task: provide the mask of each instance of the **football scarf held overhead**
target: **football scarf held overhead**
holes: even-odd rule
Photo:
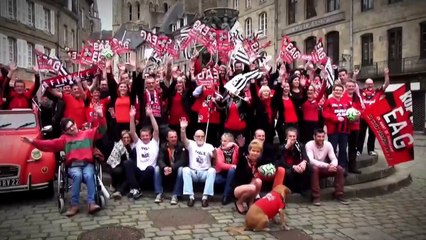
[[[97,69],[97,67],[86,70],[72,73],[65,76],[59,76],[43,80],[41,85],[45,88],[52,87],[52,88],[61,87],[67,85],[72,85],[76,83],[76,79],[78,75],[82,80],[83,80],[87,78],[91,75],[97,74],[98,67]]]
[[[148,43],[149,46],[154,49],[154,50],[160,57],[164,56],[165,53],[170,53],[174,57],[177,53],[174,42],[168,37],[164,35],[157,35],[151,32],[143,30],[141,30],[141,34],[140,35],[143,40]]]
[[[58,59],[51,58],[51,57],[38,51],[39,50],[35,50],[37,63],[39,70],[43,71],[44,70],[49,71],[58,75],[68,75],[68,72],[65,68],[61,61]]]
[[[151,108],[153,116],[159,118],[157,117],[161,117],[161,101],[158,94],[156,90],[154,90],[152,94],[150,93],[148,89],[146,89],[145,92],[147,101],[147,105]]]
[[[281,50],[279,54],[279,56],[282,60],[283,61],[289,64],[290,64],[295,60],[299,59],[301,56],[302,55],[300,50],[291,42],[289,37],[283,35],[281,45]]]
[[[413,125],[411,120],[412,114],[412,96],[409,83],[407,84],[402,84],[394,91],[386,94],[384,98],[375,103],[363,112],[363,117],[375,134],[380,144],[389,166],[393,166],[397,164],[413,160],[414,158],[414,144]]]

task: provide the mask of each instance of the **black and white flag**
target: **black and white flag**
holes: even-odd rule
[[[232,64],[235,64],[236,62],[240,62],[244,64],[249,65],[250,63],[249,57],[247,53],[241,44],[235,47],[234,51],[231,56],[231,60]]]
[[[235,95],[239,95],[241,91],[243,91],[249,81],[263,77],[262,76],[262,74],[259,70],[255,70],[250,72],[242,74],[242,73],[234,77],[224,85],[225,89],[226,89],[231,93]]]

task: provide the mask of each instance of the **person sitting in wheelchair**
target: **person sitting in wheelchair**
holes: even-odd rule
[[[31,144],[42,151],[51,152],[65,151],[65,163],[68,169],[68,173],[72,181],[72,187],[71,206],[65,214],[65,215],[69,217],[73,216],[79,212],[79,201],[80,189],[82,181],[86,182],[87,190],[88,213],[93,214],[97,212],[102,208],[95,203],[95,194],[96,188],[94,174],[95,176],[94,157],[94,142],[102,137],[106,131],[106,121],[103,115],[102,108],[98,106],[94,110],[97,115],[98,126],[94,128],[85,130],[79,130],[73,120],[68,118],[61,119],[60,126],[64,134],[63,134],[58,138],[50,140],[30,139],[26,137],[20,137],[23,142]]]

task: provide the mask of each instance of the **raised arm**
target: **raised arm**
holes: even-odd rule
[[[390,69],[386,68],[384,70],[384,83],[382,87],[383,89],[384,92],[389,85],[390,83],[389,73],[389,70]]]
[[[151,124],[153,128],[153,139],[159,142],[159,129],[158,124],[152,112],[152,109],[149,107],[147,107],[146,110],[146,116],[148,116],[150,118]]]
[[[33,98],[36,94],[40,86],[40,78],[39,71],[38,67],[34,66],[33,69],[35,73],[35,79],[34,84],[28,92],[28,96],[29,98]]]
[[[188,121],[185,119],[180,119],[181,135],[181,140],[185,147],[186,148],[188,148],[189,144],[189,140],[187,138],[186,133],[186,129],[188,125]]]
[[[136,113],[136,109],[132,104],[130,111],[130,134],[132,139],[134,143],[138,142],[139,138],[137,134],[136,134],[135,117]]]

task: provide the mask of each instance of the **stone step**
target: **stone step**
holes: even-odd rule
[[[385,161],[383,160],[379,160],[376,164],[362,168],[358,169],[363,173],[359,174],[355,174],[349,173],[345,180],[345,186],[353,185],[368,182],[387,177],[391,175],[396,171],[394,167],[389,167]],[[329,177],[331,178],[323,179],[321,182],[321,187],[324,188],[328,187],[332,187],[334,182],[334,177]]]
[[[361,154],[361,155],[357,157],[357,168],[363,168],[376,164],[378,161],[378,156],[371,156],[367,154]]]
[[[408,186],[412,181],[409,169],[398,167],[394,167],[395,172],[387,177],[368,182],[347,186],[346,185],[344,189],[346,198],[352,198],[369,197],[381,195],[393,192],[398,190],[403,187]],[[329,187],[321,190],[321,200],[332,200],[332,194],[335,188]],[[309,202],[311,199],[303,197],[299,194],[293,194],[289,200],[291,202],[301,203],[302,202]]]

